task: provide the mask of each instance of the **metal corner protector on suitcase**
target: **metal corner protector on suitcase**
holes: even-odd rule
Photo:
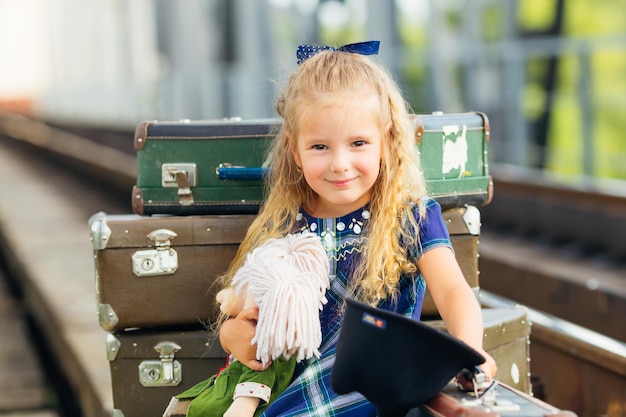
[[[436,112],[429,115],[414,115],[414,121],[416,128],[415,134],[423,172],[426,179],[429,194],[439,202],[443,208],[461,207],[466,204],[481,206],[489,203],[493,193],[493,183],[488,168],[488,145],[490,138],[490,125],[486,115],[479,112],[471,112],[451,114]]]
[[[132,193],[132,208],[135,213],[144,215],[159,214],[189,215],[194,214],[245,214],[256,213],[264,197],[263,167],[273,135],[277,132],[280,125],[278,119],[259,119],[243,120],[236,118],[232,119],[200,121],[154,121],[140,123],[136,128],[134,145],[137,156],[137,181]]]

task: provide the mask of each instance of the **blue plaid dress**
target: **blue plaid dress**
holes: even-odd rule
[[[358,262],[363,245],[367,239],[363,232],[371,214],[366,206],[341,218],[315,218],[302,211],[298,216],[298,221],[294,232],[310,231],[319,235],[326,249],[331,265],[331,285],[327,293],[328,301],[320,315],[323,336],[320,350],[321,358],[301,362],[297,365],[293,381],[277,400],[272,403],[262,416],[266,417],[283,416],[376,416],[375,407],[360,394],[355,392],[344,395],[338,395],[331,389],[330,376],[335,356],[336,343],[339,335],[340,317],[339,312],[347,295],[348,280],[354,265]],[[400,283],[400,294],[396,302],[392,304],[389,300],[382,301],[378,307],[419,319],[426,284],[419,273],[415,276],[402,276]],[[434,247],[445,246],[451,247],[448,232],[441,213],[441,208],[435,200],[429,199],[426,201],[427,213],[426,220],[421,227],[421,247],[411,251],[417,260],[421,254]],[[416,208],[413,215],[419,216]]]

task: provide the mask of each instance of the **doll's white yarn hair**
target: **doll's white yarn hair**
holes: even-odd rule
[[[325,293],[329,285],[329,260],[318,236],[312,233],[307,232],[287,235],[286,237],[271,239],[248,254],[244,264],[233,277],[232,284],[238,294],[251,294],[259,308],[259,315],[255,336],[251,343],[257,343],[257,359],[264,363],[282,356],[288,359],[295,354],[297,362],[314,357],[319,357],[319,347],[321,343],[321,328],[319,320],[319,312],[327,301]]]

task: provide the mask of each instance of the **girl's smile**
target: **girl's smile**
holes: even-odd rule
[[[304,177],[308,184],[317,194],[317,198],[312,207],[307,207],[315,217],[338,217],[356,210],[370,201],[372,188],[378,177],[382,153],[383,135],[377,98],[373,93],[355,98],[346,99],[345,103],[324,106],[312,113],[305,122],[294,153],[295,161],[302,170]]]
[[[345,185],[349,185],[352,180],[353,179],[345,179],[347,180],[342,180],[330,181],[330,182],[338,187],[341,187]]]

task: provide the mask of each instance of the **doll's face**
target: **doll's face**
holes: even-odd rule
[[[243,308],[244,304],[244,300],[241,296],[236,294],[234,288],[227,288],[218,292],[216,296],[216,300],[220,305],[220,309],[225,315],[233,317],[240,313]]]

